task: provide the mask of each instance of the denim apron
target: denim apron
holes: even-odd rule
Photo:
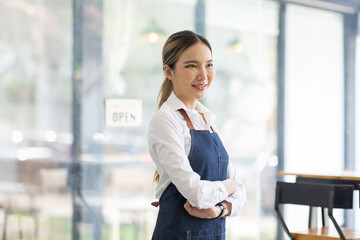
[[[186,200],[178,191],[174,184],[171,183],[165,190],[159,200],[160,203],[158,216],[153,236],[153,240],[182,240],[187,239],[194,240],[198,239],[203,240],[225,240],[225,218],[211,219],[202,219],[190,216],[184,208]],[[191,139],[191,148],[188,158],[193,171],[197,173],[201,176],[201,180],[216,181],[226,180],[229,157],[219,137],[216,133],[205,130],[195,130],[188,116],[184,110],[180,108],[180,111],[190,129]]]

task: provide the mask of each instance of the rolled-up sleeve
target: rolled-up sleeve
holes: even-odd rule
[[[161,177],[167,175],[170,182],[174,184],[180,193],[189,201],[191,205],[200,209],[210,208],[229,197],[228,196],[224,184],[220,181],[213,181],[200,180],[200,176],[192,169],[184,149],[184,137],[177,127],[180,123],[159,111],[153,117],[149,125],[148,144],[150,154],[154,162]]]
[[[229,161],[228,172],[228,178],[231,179],[235,180],[236,184],[236,192],[225,199],[227,201],[231,203],[232,203],[232,210],[231,212],[230,217],[238,216],[242,207],[243,207],[246,202],[246,190],[244,184],[237,173],[237,170],[234,165],[230,162]]]

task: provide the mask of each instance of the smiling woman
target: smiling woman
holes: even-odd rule
[[[155,240],[205,237],[209,240],[225,239],[225,216],[237,216],[246,199],[245,189],[237,174],[236,169],[229,161],[229,157],[218,135],[214,131],[214,124],[215,116],[197,100],[203,99],[214,78],[215,73],[210,44],[205,38],[191,31],[181,31],[170,36],[163,47],[163,69],[166,77],[159,94],[159,109],[152,118],[149,127],[148,140],[149,152],[158,170],[154,178],[158,183],[156,190],[156,196],[159,200],[160,207],[156,225],[153,236]]]
[[[174,88],[174,94],[190,109],[194,109],[195,107],[196,100],[204,98],[207,91],[211,84],[215,74],[215,71],[213,66],[212,53],[209,47],[205,43],[199,42],[185,50],[178,60],[173,69],[166,64],[164,66],[164,72],[167,78],[172,81]]]

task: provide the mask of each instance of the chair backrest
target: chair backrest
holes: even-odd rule
[[[332,209],[333,208],[351,209],[353,206],[353,196],[354,186],[352,185],[321,184],[317,183],[303,183],[295,182],[297,183],[282,182],[278,181],[276,187],[275,208],[278,209],[278,204],[292,204],[305,205],[313,207],[320,207]]]

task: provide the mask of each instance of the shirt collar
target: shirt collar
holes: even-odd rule
[[[167,100],[167,104],[174,110],[184,109],[186,111],[191,112],[195,110],[189,109],[188,109],[184,103],[176,96],[174,92],[172,92],[168,98]],[[204,114],[205,118],[211,120],[210,122],[212,123],[215,119],[216,118],[214,114],[209,110],[201,103],[198,101],[196,101],[195,109],[199,112],[203,114]]]
[[[183,109],[188,110],[184,103],[176,96],[174,92],[172,92],[168,98],[167,101],[167,103],[172,109],[176,110]]]
[[[183,109],[189,111],[193,111],[192,109],[188,109],[184,103],[176,96],[174,92],[172,92],[168,98],[167,100],[167,104],[172,108],[175,110]],[[205,114],[206,112],[210,112],[205,106],[198,101],[196,101],[195,108],[198,112]]]

